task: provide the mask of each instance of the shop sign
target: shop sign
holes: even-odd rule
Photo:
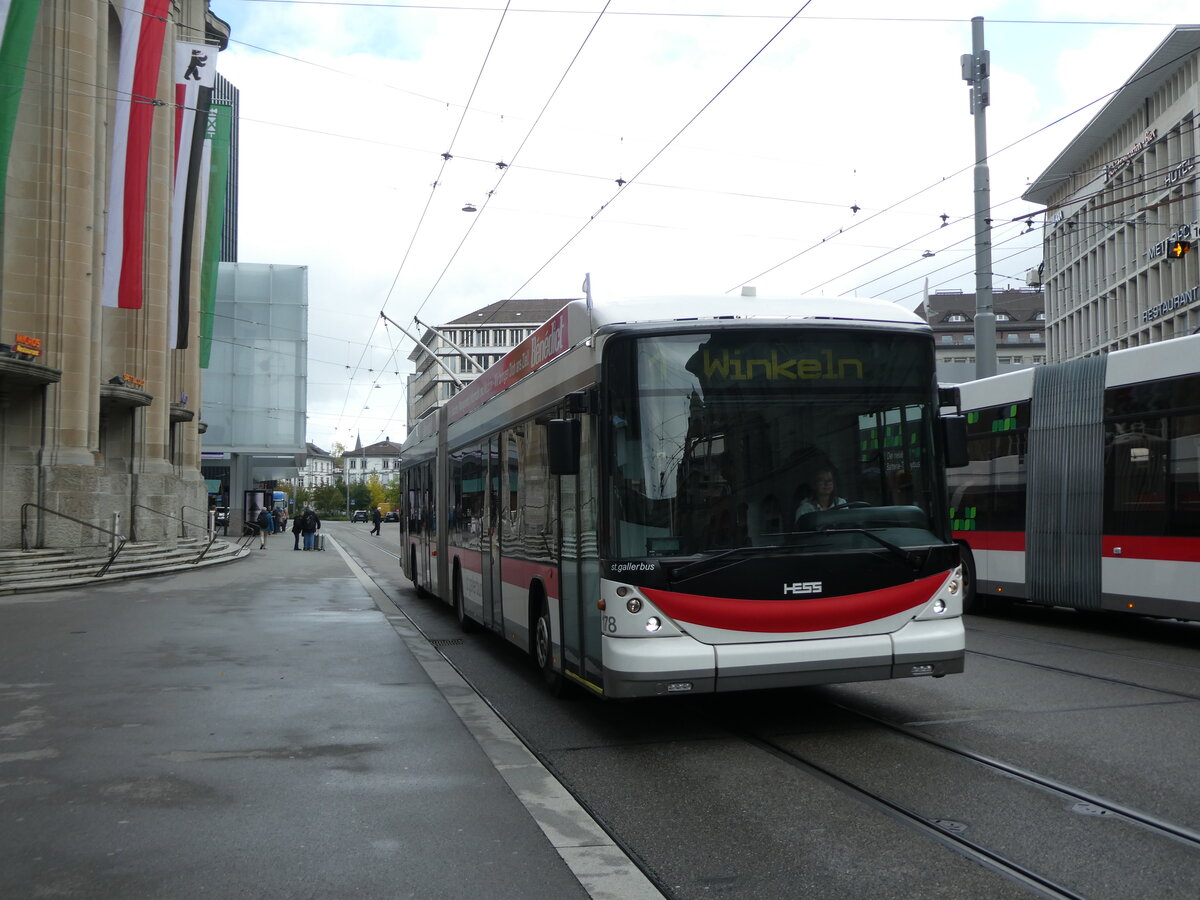
[[[1149,323],[1155,320],[1172,314],[1179,309],[1195,302],[1200,294],[1200,287],[1194,287],[1144,311],[1142,315],[1142,323]]]
[[[1106,180],[1111,178],[1134,158],[1157,139],[1157,129],[1151,128],[1146,131],[1125,153],[1105,164],[1104,168]]]
[[[42,344],[41,339],[27,335],[19,333],[15,335],[14,350],[23,356],[29,358],[35,358],[41,355]]]
[[[1189,241],[1194,240],[1196,235],[1200,235],[1200,229],[1192,225],[1184,224],[1171,233],[1167,238],[1151,246],[1146,252],[1147,259],[1151,261],[1161,257],[1165,256],[1170,245],[1179,241]]]

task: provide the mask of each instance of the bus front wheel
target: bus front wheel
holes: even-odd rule
[[[545,681],[553,696],[560,697],[564,695],[566,687],[565,679],[554,669],[552,630],[548,604],[543,598],[539,616],[536,623],[535,636],[535,662],[542,673]]]

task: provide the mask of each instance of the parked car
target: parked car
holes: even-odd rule
[[[368,521],[368,514],[366,510],[354,510],[351,516],[351,522],[364,522]]]
[[[399,522],[400,518],[398,512],[393,510],[388,512],[384,515],[383,522]]]

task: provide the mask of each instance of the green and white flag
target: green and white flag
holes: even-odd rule
[[[39,10],[40,0],[0,0],[0,27],[4,28],[0,36],[0,220],[3,220],[4,204],[7,189],[7,170],[14,130],[26,73],[30,48]]]
[[[226,210],[228,177],[231,151],[232,105],[214,101],[210,106],[203,153],[207,164],[201,166],[208,178],[207,204],[203,227],[204,241],[201,268],[200,318],[200,368],[208,368],[211,351],[216,291],[222,233]]]

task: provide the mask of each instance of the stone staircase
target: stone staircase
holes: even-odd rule
[[[109,551],[98,547],[71,549],[0,550],[0,595],[58,590],[82,586],[88,586],[139,577],[156,576],[227,563],[247,556],[250,551],[240,545],[240,541],[228,538],[217,538],[199,563],[195,561],[208,542],[208,538],[183,538],[173,542],[127,543],[107,571],[101,576],[96,575],[108,561]]]

